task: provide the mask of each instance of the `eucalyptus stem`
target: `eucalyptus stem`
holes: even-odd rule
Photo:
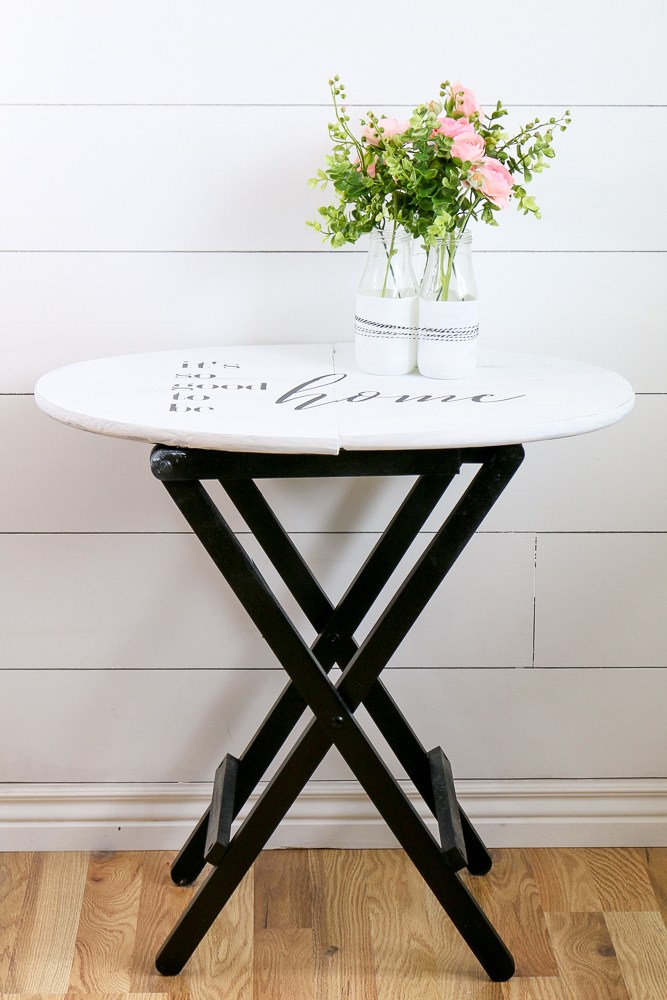
[[[509,138],[503,143],[496,147],[496,152],[501,152],[513,145],[517,146],[520,143],[531,137],[531,133],[537,132],[543,128],[552,130],[559,126],[564,122],[569,123],[567,112],[560,117],[552,121],[545,122],[539,121],[533,124],[528,124],[513,136]]]
[[[363,157],[363,151],[360,143],[349,128],[346,122],[341,116],[339,112],[336,96],[336,90],[335,85],[333,82],[330,88],[331,90],[334,108],[334,113],[339,124],[354,145],[357,151],[360,165],[365,175],[367,172]]]

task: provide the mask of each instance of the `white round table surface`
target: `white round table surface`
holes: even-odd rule
[[[73,364],[44,375],[35,386],[35,401],[52,418],[86,431],[165,445],[207,449],[277,453],[335,454],[341,449],[416,449],[502,445],[565,437],[590,432],[617,422],[631,410],[635,398],[630,384],[616,373],[587,364],[520,353],[482,351],[474,375],[463,380],[436,380],[413,373],[397,377],[364,374],[355,363],[352,343],[322,345],[229,346],[121,356]]]

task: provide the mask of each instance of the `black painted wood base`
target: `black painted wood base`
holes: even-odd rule
[[[385,452],[344,452],[331,456],[239,454],[156,446],[150,459],[153,469],[286,671],[289,682],[240,758],[226,756],[216,774],[213,801],[172,865],[172,879],[179,885],[191,884],[209,863],[214,866],[158,953],[155,967],[165,976],[179,973],[331,746],[337,748],[491,979],[501,981],[511,978],[515,963],[500,937],[458,877],[461,867],[481,876],[491,868],[491,857],[457,801],[449,760],[439,746],[428,754],[380,679],[382,671],[523,460],[523,448],[515,445],[491,448]],[[417,475],[414,485],[336,607],[332,606],[256,485],[255,478]],[[217,478],[318,634],[309,649],[219,511],[202,482]],[[393,596],[361,645],[354,640],[355,632],[464,462],[479,465],[476,475]],[[409,801],[354,716],[362,703],[435,817],[440,835],[439,844]],[[232,838],[230,827],[308,706],[315,715]],[[336,663],[343,671],[336,686],[326,676]]]

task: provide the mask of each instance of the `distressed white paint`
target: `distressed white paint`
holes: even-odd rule
[[[168,445],[241,452],[335,454],[341,450],[459,448],[505,444],[516,444],[587,433],[616,423],[631,411],[635,396],[629,383],[617,374],[595,367],[558,359],[505,352],[481,352],[473,374],[457,380],[426,377],[417,372],[404,375],[371,375],[360,370],[351,344],[332,345],[244,346],[116,357],[72,365],[44,375],[35,388],[35,401],[50,416],[73,427],[101,434]]]

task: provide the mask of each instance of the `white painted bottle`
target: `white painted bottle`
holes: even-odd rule
[[[477,288],[473,271],[471,251],[472,239],[468,232],[459,237],[454,233],[429,247],[426,265],[420,291],[419,308],[418,363],[420,373],[428,377],[442,379],[462,379],[470,376],[476,368],[479,327],[479,306]]]
[[[408,233],[391,226],[388,230],[376,230],[371,233],[368,253],[356,299],[355,330],[355,357],[360,370],[379,375],[394,375],[407,374],[415,368],[417,360],[418,296],[418,285],[412,265],[412,240]]]

